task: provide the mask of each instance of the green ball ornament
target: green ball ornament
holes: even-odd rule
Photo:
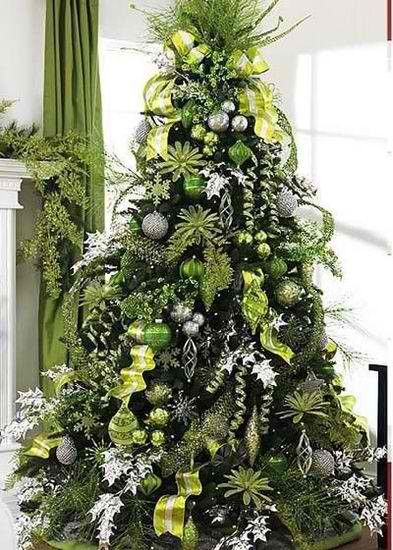
[[[151,495],[161,487],[162,483],[161,479],[155,474],[154,473],[150,473],[144,478],[140,484],[140,489],[142,493],[146,496],[150,496]]]
[[[268,461],[268,465],[269,469],[275,473],[281,475],[287,472],[288,468],[288,461],[284,454],[279,454],[277,455],[271,456]]]
[[[150,413],[148,419],[149,424],[155,428],[163,428],[168,424],[170,415],[168,411],[162,408],[154,408]]]
[[[247,161],[252,155],[252,150],[239,139],[235,144],[230,147],[228,151],[229,158],[239,167]]]
[[[267,272],[271,275],[272,278],[277,279],[281,277],[287,272],[288,268],[287,264],[286,263],[283,259],[277,257],[273,257],[268,263],[266,267]]]
[[[165,433],[160,430],[156,430],[151,433],[151,444],[156,447],[159,447],[164,445],[166,441]]]
[[[253,242],[253,238],[252,234],[246,231],[239,231],[235,236],[235,241],[238,246],[250,246]]]
[[[194,125],[191,131],[191,137],[196,140],[199,141],[203,141],[207,132],[206,128],[201,124]]]
[[[167,403],[171,398],[172,394],[172,390],[170,386],[160,382],[158,382],[153,384],[150,388],[146,390],[145,395],[147,399],[152,405],[157,406],[163,405]]]
[[[276,288],[276,298],[280,305],[287,307],[291,307],[297,304],[301,297],[302,289],[296,282],[289,280],[285,280],[278,284]]]
[[[197,550],[199,541],[199,533],[198,529],[193,520],[191,516],[190,516],[185,525],[184,528],[181,550]]]
[[[169,346],[171,342],[172,338],[172,332],[170,326],[164,323],[157,322],[146,325],[143,331],[143,343],[148,345],[155,350],[160,350],[165,348]]]
[[[135,430],[132,435],[132,440],[135,445],[143,445],[146,443],[147,439],[147,432],[144,430]]]
[[[139,221],[133,217],[131,217],[129,221],[128,227],[131,233],[136,234],[140,234],[141,230],[141,225]]]
[[[134,443],[133,436],[134,431],[139,429],[139,424],[137,419],[133,412],[129,410],[128,406],[123,402],[119,410],[111,420],[108,429],[109,437],[114,444],[120,446],[129,446]]]
[[[254,236],[255,241],[258,243],[265,243],[268,237],[267,233],[264,231],[258,231]]]
[[[204,137],[204,143],[207,145],[215,145],[219,142],[219,138],[216,133],[212,132],[207,132]]]
[[[195,258],[183,261],[180,266],[180,274],[183,279],[188,279],[186,278],[193,279],[199,281],[203,278],[204,272],[204,266],[202,262]]]
[[[183,183],[183,189],[185,196],[191,199],[197,200],[201,197],[203,192],[206,187],[206,181],[201,177],[196,175],[192,176],[186,178]]]
[[[269,257],[270,253],[271,255],[271,250],[270,246],[266,243],[262,243],[258,245],[256,251],[258,256],[263,260],[264,260]]]

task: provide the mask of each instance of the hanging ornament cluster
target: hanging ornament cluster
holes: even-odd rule
[[[191,137],[196,140],[204,143],[203,154],[207,156],[211,156],[215,152],[217,145],[219,142],[219,138],[217,134],[212,131],[208,131],[203,124],[198,124],[193,126],[191,130]]]
[[[334,472],[335,467],[335,463],[333,455],[329,451],[323,450],[314,450],[312,457],[312,469],[315,473],[321,477],[327,477],[331,476]]]
[[[144,118],[144,119],[140,121],[136,128],[134,132],[134,141],[139,144],[141,145],[145,143],[147,139],[147,137],[151,129],[151,127],[150,123],[147,118]]]
[[[153,240],[159,240],[166,236],[169,226],[167,219],[163,215],[158,212],[153,212],[145,216],[142,222],[142,230],[145,236]]]
[[[194,313],[192,311],[188,306],[180,303],[175,305],[170,315],[174,321],[182,325],[182,332],[186,335],[187,339],[183,347],[183,353],[182,358],[184,371],[187,379],[190,382],[194,374],[197,361],[197,348],[193,339],[197,337],[200,329],[205,324],[205,318],[203,314],[198,312]]]
[[[279,194],[277,198],[277,212],[280,217],[286,218],[294,216],[295,212],[298,207],[298,201],[296,196],[292,192],[287,189],[283,189]]]
[[[276,298],[279,304],[285,307],[291,307],[295,305],[300,301],[302,292],[302,288],[294,281],[288,279],[280,282],[277,286],[275,290]]]
[[[68,466],[74,464],[77,458],[77,450],[74,442],[72,438],[68,436],[65,436],[62,443],[57,447],[56,452],[56,456],[58,461],[63,465]]]

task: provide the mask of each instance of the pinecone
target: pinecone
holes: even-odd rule
[[[148,135],[151,129],[151,126],[147,118],[143,118],[145,119],[141,120],[135,130],[134,135],[134,139],[136,143],[140,144],[140,145],[145,143]]]
[[[76,461],[77,457],[77,450],[74,442],[71,437],[65,436],[62,443],[58,446],[56,452],[56,456],[59,462],[64,465],[72,465]]]
[[[323,450],[316,450],[313,452],[312,463],[312,470],[321,477],[329,477],[334,473],[335,463],[333,455],[329,451]]]
[[[277,209],[279,217],[293,217],[294,213],[298,206],[298,201],[296,197],[292,192],[287,189],[283,189],[279,194],[277,198]]]

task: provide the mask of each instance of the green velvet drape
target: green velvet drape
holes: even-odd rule
[[[70,131],[76,131],[85,136],[94,136],[94,139],[102,135],[102,123],[98,55],[98,34],[99,0],[47,0],[46,9],[45,64],[43,118],[43,131],[45,136],[63,135]],[[64,297],[55,300],[48,297],[42,281],[40,294],[39,327],[40,370],[43,371],[56,365],[67,362],[67,353],[60,339],[63,333],[63,322],[61,310]],[[74,214],[79,223],[83,234],[102,229],[104,224],[104,179],[102,169],[80,181],[85,186],[89,203],[85,210],[76,210]],[[44,377],[40,383],[47,394],[51,393],[51,383]],[[75,251],[75,256],[71,260],[75,259],[79,251]]]

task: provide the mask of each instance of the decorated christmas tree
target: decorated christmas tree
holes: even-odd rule
[[[75,267],[75,282],[65,310],[65,343],[70,353],[70,362],[45,373],[53,381],[54,395],[46,398],[38,389],[20,395],[18,417],[2,434],[24,440],[12,480],[19,489],[20,514],[18,524],[20,549],[45,539],[53,548],[162,549],[204,550],[270,548],[329,549],[356,537],[364,524],[379,533],[386,508],[383,496],[363,471],[363,464],[383,457],[384,450],[369,447],[367,423],[353,412],[353,396],[348,396],[334,365],[342,346],[328,335],[329,318],[341,322],[344,308],[325,308],[321,289],[314,284],[313,272],[319,265],[340,277],[339,263],[329,244],[335,231],[332,215],[315,202],[315,188],[297,173],[297,154],[290,123],[277,105],[275,88],[267,81],[268,66],[262,49],[290,32],[263,25],[278,0],[265,7],[260,0],[179,0],[168,12],[147,14],[154,40],[163,41],[163,51],[157,58],[158,72],[145,86],[145,111],[131,144],[138,168],[117,173],[120,184],[110,231],[89,236],[84,255]],[[86,312],[84,324],[76,329],[73,303],[78,296]],[[41,431],[26,439],[32,429]]]

